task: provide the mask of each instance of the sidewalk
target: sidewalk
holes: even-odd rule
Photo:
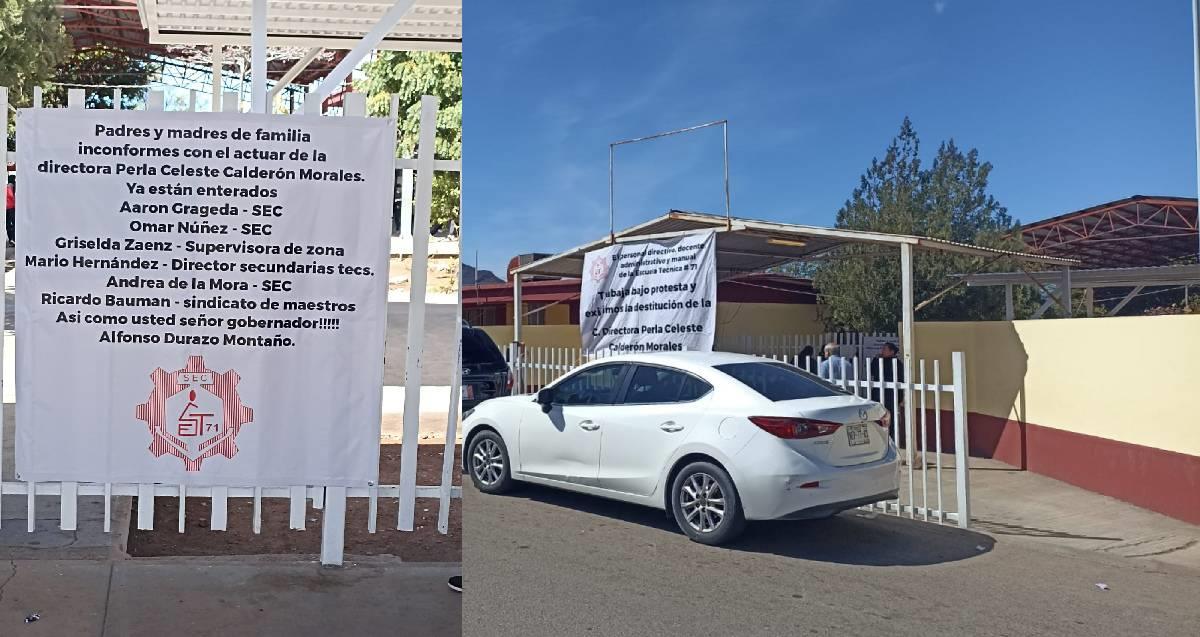
[[[446,578],[461,572],[458,564],[404,564],[394,560],[365,560],[337,569],[323,568],[315,562],[272,556],[240,558],[148,558],[119,561],[56,560],[16,560],[0,564],[0,635],[37,635],[65,637],[80,635],[139,636],[178,635],[198,636],[343,635],[461,635],[461,596],[447,588]],[[40,620],[26,625],[25,619],[35,612]]]
[[[971,458],[969,474],[973,529],[1004,538],[1059,548],[1094,551],[1122,557],[1161,562],[1200,570],[1200,526],[1193,525],[1102,495],[992,460]],[[949,509],[954,510],[954,455],[945,453],[942,457],[943,475],[943,493]],[[930,501],[935,503],[934,454],[928,454],[928,490]],[[918,505],[922,500],[921,472],[916,470],[914,484]],[[907,470],[902,470],[902,490],[907,493]]]

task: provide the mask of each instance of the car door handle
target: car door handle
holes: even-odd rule
[[[671,433],[682,431],[685,427],[672,421],[668,421],[659,425],[660,429],[666,432]]]
[[[600,425],[589,420],[579,422],[579,427],[587,431],[594,431],[599,429]]]

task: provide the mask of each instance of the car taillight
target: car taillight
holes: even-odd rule
[[[511,392],[514,383],[513,379],[513,375],[510,373],[505,373],[505,382],[506,390]]]
[[[807,439],[829,435],[835,432],[841,427],[841,423],[801,418],[755,416],[748,419],[761,429],[777,437],[784,439]]]
[[[883,416],[880,420],[876,421],[879,425],[885,428],[890,428],[891,422],[891,413],[885,410]]]

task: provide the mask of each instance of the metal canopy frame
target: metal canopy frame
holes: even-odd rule
[[[794,261],[824,258],[841,245],[866,244],[882,247],[896,247],[906,245],[920,249],[952,252],[981,257],[1008,257],[1021,261],[1047,265],[1070,266],[1079,263],[1074,259],[1001,250],[927,237],[840,229],[765,221],[695,212],[674,210],[655,219],[623,230],[612,235],[512,269],[514,274],[577,277],[582,276],[583,258],[586,253],[613,243],[635,242],[666,238],[710,230],[718,231],[717,268],[730,274],[760,270]]]
[[[1183,259],[1195,257],[1198,234],[1197,198],[1135,195],[1026,225],[1020,231],[1023,241],[1033,253],[1055,256],[1077,258],[1088,268],[1146,267],[1168,265]]]
[[[1073,259],[1000,250],[926,237],[840,229],[773,222],[675,210],[655,219],[560,253],[513,269],[514,351],[520,352],[522,314],[521,283],[524,275],[541,275],[582,278],[584,257],[587,252],[617,243],[630,243],[683,236],[706,231],[716,231],[716,264],[719,276],[760,270],[794,261],[834,257],[833,253],[841,246],[855,244],[899,249],[902,275],[902,354],[906,370],[910,374],[914,350],[914,318],[912,263],[913,249],[959,253],[985,258],[1010,258],[1018,262],[1062,267],[1062,276],[1070,280],[1070,266],[1079,263]],[[907,405],[906,416],[911,418],[912,405]]]
[[[267,0],[267,46],[339,49],[353,49],[397,2],[393,0]],[[138,0],[143,25],[149,32],[149,42],[156,44],[248,45],[252,35],[256,0]],[[398,50],[462,51],[462,0],[419,0],[411,5],[402,17],[392,24],[376,48]]]
[[[212,47],[213,75],[218,78],[223,68],[223,47],[227,45],[249,45],[251,49],[251,69],[267,69],[267,47],[303,47],[309,50],[284,75],[294,77],[326,49],[348,49],[319,86],[315,94],[318,103],[330,97],[368,54],[376,49],[442,51],[462,51],[462,0],[136,0],[142,26],[147,30],[149,43],[160,45],[208,45]],[[266,71],[252,73],[250,99],[252,112],[267,112],[279,85],[268,94]],[[214,105],[219,103],[218,88],[214,82]]]
[[[212,60],[201,48],[190,45],[151,43],[145,17],[141,15],[138,0],[64,0],[57,7],[62,17],[65,29],[72,40],[75,49],[80,50],[103,46],[121,50],[132,56],[148,58],[158,56],[186,63],[210,65]],[[279,82],[285,86],[293,81],[300,84],[309,84],[324,76],[344,57],[346,50],[331,50],[322,53],[308,64],[295,76]],[[280,78],[296,66],[295,62],[312,49],[295,48],[271,55],[267,62],[267,78]],[[237,64],[228,64],[236,58],[226,56],[224,70],[238,72]]]
[[[65,0],[58,7],[64,26],[76,49],[82,49],[103,46],[120,49],[136,55],[166,54],[166,47],[150,43],[143,25],[139,20],[138,7],[132,0]]]
[[[1200,285],[1200,264],[1168,266],[1119,268],[1106,268],[1072,271],[1066,285],[1071,289],[1085,289],[1087,316],[1092,317],[1094,309],[1094,290],[1100,288],[1133,288],[1110,311],[1109,316],[1115,315],[1147,287]],[[1006,299],[1006,320],[1013,320],[1013,285],[1035,285],[1045,290],[1047,285],[1063,285],[1060,274],[1053,272],[1002,272],[958,275],[960,281],[971,287],[983,287],[1004,286]],[[1049,300],[1035,313],[1034,318],[1039,318],[1048,308]]]

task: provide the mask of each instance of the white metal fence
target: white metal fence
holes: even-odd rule
[[[813,360],[811,371],[815,373],[823,355],[824,346],[833,342],[840,347],[840,355],[855,362],[856,367],[861,368],[867,360],[878,355],[878,344],[885,342],[897,343],[897,335],[893,333],[828,332],[815,334],[735,335],[718,337],[713,345],[715,350],[786,359],[803,368],[805,359]],[[561,375],[586,361],[605,356],[603,351],[586,358],[578,347],[546,347],[522,348],[523,357],[515,353],[511,343],[504,353],[515,376],[514,393],[529,393],[547,385]]]
[[[804,339],[791,339],[789,354],[768,354],[752,351],[746,353],[767,357],[808,370],[851,394],[882,402],[894,411],[890,432],[904,462],[901,487],[898,499],[864,508],[940,523],[951,521],[966,529],[970,519],[968,460],[968,425],[966,409],[965,355],[960,352],[953,353],[948,377],[940,361],[912,360],[908,370],[900,358],[861,358],[851,356],[822,368],[823,356],[801,357],[798,352],[806,345]],[[513,392],[533,393],[586,361],[578,348],[526,348],[519,353],[510,346],[506,353],[517,379]],[[817,342],[838,342],[828,334],[811,336]],[[852,335],[844,342],[861,345],[862,339],[853,340]]]
[[[27,532],[35,532],[37,496],[57,497],[60,502],[60,529],[77,531],[77,509],[79,496],[104,496],[104,532],[111,532],[113,496],[137,496],[136,526],[140,530],[153,530],[155,498],[179,498],[178,532],[185,532],[186,498],[209,498],[211,502],[209,528],[214,531],[227,530],[228,498],[253,498],[252,530],[261,533],[262,498],[282,498],[290,500],[289,529],[300,531],[305,529],[307,502],[323,513],[321,533],[321,563],[338,565],[343,562],[347,498],[365,498],[368,502],[367,531],[377,533],[379,499],[394,500],[398,510],[397,531],[414,531],[416,498],[439,500],[437,530],[448,533],[451,498],[461,498],[461,487],[453,486],[452,479],[456,471],[455,451],[459,413],[460,377],[453,374],[447,417],[446,436],[440,485],[417,485],[417,453],[420,406],[421,364],[424,341],[425,307],[432,178],[435,171],[461,171],[460,161],[435,160],[433,152],[438,105],[435,97],[423,96],[416,159],[396,159],[396,168],[416,170],[416,216],[413,235],[413,260],[408,327],[402,445],[398,484],[357,487],[334,487],[319,485],[194,486],[154,484],[2,481],[0,494],[26,496]],[[344,117],[366,117],[366,96],[358,92],[345,95]],[[0,86],[0,131],[6,131],[9,115],[8,90]],[[68,91],[68,108],[84,109],[84,93],[82,88]],[[163,110],[165,94],[154,90],[148,94],[147,110]],[[303,116],[320,116],[320,102],[311,94],[305,104]],[[223,110],[232,111],[238,109],[238,93],[228,92],[223,95]],[[400,98],[392,96],[390,117],[396,117]],[[34,108],[41,108],[41,90],[35,90]],[[196,111],[196,94],[193,89],[188,110]],[[4,429],[0,425],[0,451],[4,448]],[[0,294],[0,316],[4,315],[4,296]],[[20,139],[16,155],[7,158],[19,163]],[[0,454],[0,478],[4,475],[3,458]],[[0,377],[0,387],[9,379]],[[8,171],[4,164],[5,184]]]
[[[811,348],[814,356],[821,355],[824,346],[830,343],[837,343],[843,356],[864,358],[878,355],[878,344],[885,342],[898,343],[897,334],[891,333],[828,332],[815,334],[735,335],[722,336],[716,339],[714,350],[769,356],[797,356],[807,348]]]

